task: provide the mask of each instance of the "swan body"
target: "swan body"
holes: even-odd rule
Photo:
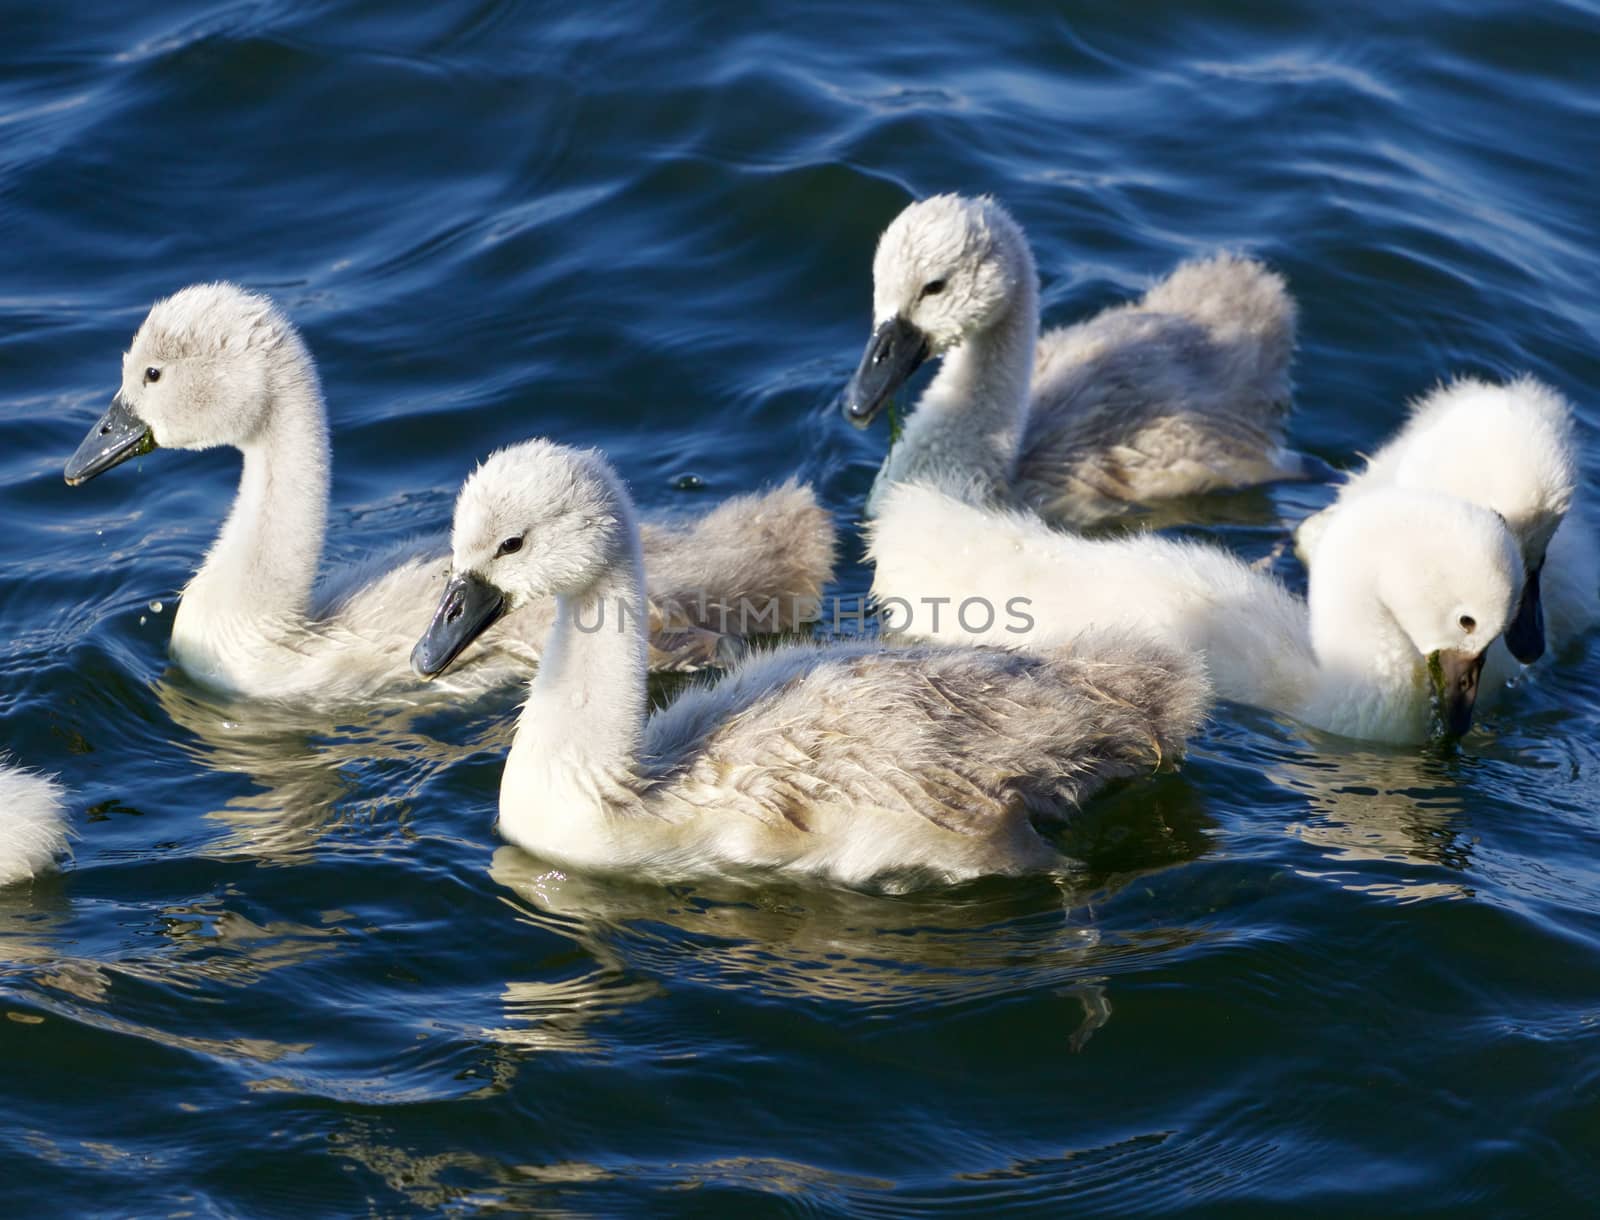
[[[182,668],[211,687],[254,697],[335,704],[376,695],[422,690],[406,662],[412,643],[426,624],[426,607],[442,590],[449,561],[444,543],[408,545],[318,583],[330,491],[330,451],[325,407],[315,364],[297,329],[270,299],[225,283],[194,285],[155,303],[124,358],[122,384],[110,408],[66,467],[73,484],[154,448],[237,447],[245,457],[237,496],[220,534],[182,596],[173,624],[170,653]],[[652,583],[659,666],[690,665],[713,657],[711,633],[744,598],[777,605],[773,617],[791,625],[831,576],[834,527],[809,489],[792,483],[767,494],[735,498],[695,523],[652,527],[645,542],[653,569],[669,581]],[[549,602],[511,618],[473,653],[453,680],[455,689],[481,689],[520,679],[555,613]]]
[[[1397,487],[1440,491],[1497,511],[1505,520],[1520,548],[1527,579],[1513,624],[1489,654],[1488,681],[1511,676],[1516,662],[1531,663],[1543,655],[1547,638],[1557,650],[1600,620],[1600,555],[1590,525],[1575,502],[1578,468],[1572,406],[1557,390],[1527,375],[1502,385],[1466,377],[1438,387],[1415,404],[1404,427],[1340,488],[1336,503],[1303,521],[1294,534],[1298,554],[1314,570],[1323,536],[1345,506],[1379,489]]]
[[[1173,760],[1203,715],[1208,690],[1197,665],[1172,651],[1124,636],[1101,637],[1036,655],[940,645],[895,650],[874,642],[828,647],[790,646],[752,656],[715,685],[695,687],[647,719],[642,563],[628,495],[601,456],[532,440],[492,456],[464,485],[454,518],[452,585],[415,657],[420,673],[439,673],[466,641],[510,607],[554,594],[559,609],[505,766],[500,795],[500,829],[508,840],[549,860],[585,870],[627,870],[667,876],[740,868],[786,869],[855,884],[901,874],[940,879],[1063,868],[1067,862],[1036,831],[1033,819],[1058,816],[1115,778],[1146,774]]]
[[[1415,742],[1431,735],[1437,698],[1446,726],[1457,734],[1469,727],[1484,650],[1505,627],[1524,576],[1516,545],[1498,516],[1480,507],[1440,494],[1390,490],[1361,499],[1329,529],[1307,601],[1221,549],[1148,535],[1092,540],[1052,530],[1035,515],[979,508],[934,488],[906,483],[892,488],[870,530],[868,556],[876,564],[873,595],[894,612],[896,630],[915,638],[1027,648],[1049,647],[1089,629],[1121,625],[1205,658],[1218,697],[1278,711],[1326,731],[1369,740]],[[989,608],[1010,606],[1015,613],[989,615]]]
[[[919,481],[980,502],[1031,508],[1051,521],[1084,525],[1151,501],[1312,475],[1307,459],[1285,448],[1296,310],[1282,279],[1255,261],[1226,254],[1184,264],[1137,302],[1115,307],[1076,325],[1040,334],[1036,270],[1021,226],[993,199],[942,195],[909,205],[880,238],[874,261],[874,334],[845,398],[846,415],[864,427],[925,357],[943,360],[881,468],[867,506],[874,514],[889,485]]]
[[[63,791],[55,780],[0,762],[0,887],[30,879],[53,868],[57,858],[66,848],[67,837]]]

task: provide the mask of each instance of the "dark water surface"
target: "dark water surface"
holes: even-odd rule
[[[1449,372],[1536,373],[1578,401],[1592,442],[1599,364],[1600,6],[1570,3],[878,4],[385,5],[371,0],[170,5],[0,4],[0,745],[70,785],[76,857],[57,878],[0,893],[0,1204],[6,1214],[310,1215],[529,1209],[552,1214],[1579,1214],[1600,1190],[1600,657],[1591,643],[1494,704],[1459,749],[1367,749],[1223,707],[1182,773],[1095,804],[1067,839],[1083,877],[886,898],[798,884],[658,888],[561,877],[498,842],[491,825],[512,698],[428,716],[291,717],[197,693],[164,665],[173,601],[225,513],[238,472],[231,454],[159,453],[74,491],[59,469],[118,381],[121,353],[151,300],[188,282],[225,276],[273,292],[302,326],[325,374],[336,446],[333,561],[445,523],[459,479],[491,447],[538,433],[606,448],[648,509],[689,509],[797,472],[816,483],[851,540],[841,588],[865,588],[852,526],[885,436],[851,432],[831,403],[866,337],[874,236],[909,197],[948,188],[1001,194],[1033,237],[1052,323],[1128,297],[1183,256],[1224,245],[1258,253],[1286,273],[1303,308],[1295,443],[1339,464],[1380,441],[1409,397]],[[1298,487],[1206,505],[1212,534],[1254,557],[1329,493]]]

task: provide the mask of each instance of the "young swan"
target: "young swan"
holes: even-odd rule
[[[1485,651],[1507,626],[1524,579],[1516,543],[1497,514],[1451,496],[1389,489],[1356,499],[1335,518],[1322,542],[1307,601],[1221,549],[1146,535],[1094,541],[1053,531],[1035,516],[978,509],[930,488],[909,484],[892,488],[871,530],[869,555],[877,564],[873,592],[881,602],[900,598],[896,625],[914,637],[1038,648],[1100,624],[1121,624],[1205,657],[1218,697],[1275,710],[1329,732],[1376,741],[1417,742],[1432,734],[1436,701],[1443,728],[1458,736],[1470,727]],[[1022,609],[1008,617],[985,612],[1009,603]],[[936,629],[931,612],[935,598],[945,598]]]
[[[741,867],[793,870],[857,884],[888,875],[943,879],[1064,868],[1067,862],[1037,833],[1030,817],[1058,816],[1115,778],[1146,774],[1172,761],[1202,716],[1208,689],[1194,661],[1164,648],[1113,637],[1036,656],[959,647],[791,646],[753,657],[714,686],[696,687],[647,720],[643,571],[631,504],[615,473],[599,455],[534,440],[494,454],[465,483],[454,515],[452,580],[413,661],[420,674],[433,675],[502,614],[544,597],[556,597],[557,615],[505,766],[500,795],[500,828],[509,841],[563,866],[674,876]]]
[[[53,868],[57,857],[65,850],[67,838],[63,792],[59,784],[49,778],[0,762],[0,887],[27,880]]]
[[[874,260],[874,332],[845,396],[846,417],[865,427],[925,358],[943,361],[880,470],[868,507],[875,514],[888,485],[921,481],[978,501],[1027,507],[1052,520],[1080,525],[1125,511],[1133,504],[1315,474],[1307,459],[1284,448],[1296,311],[1282,279],[1251,260],[1225,255],[1182,265],[1138,302],[1110,309],[1085,322],[1040,335],[1035,265],[1023,230],[994,199],[941,195],[910,205],[884,230]]]
[[[1511,658],[1529,665],[1546,652],[1547,622],[1558,647],[1600,620],[1600,558],[1592,532],[1573,504],[1578,475],[1572,407],[1557,390],[1526,375],[1503,386],[1468,377],[1437,388],[1414,405],[1409,420],[1392,439],[1340,488],[1336,503],[1302,522],[1294,534],[1297,551],[1309,569],[1316,564],[1322,538],[1343,507],[1381,487],[1415,488],[1448,493],[1499,512],[1518,542],[1527,576],[1514,619],[1489,657],[1490,678],[1513,671]]]
[[[191,675],[216,688],[251,696],[333,704],[417,685],[406,657],[445,578],[444,546],[376,556],[373,562],[317,585],[329,499],[330,450],[323,396],[312,358],[293,323],[267,298],[224,282],[189,287],[154,305],[124,358],[122,384],[109,409],[65,467],[66,480],[75,485],[154,448],[238,447],[245,457],[237,498],[216,542],[182,596],[173,625],[171,655]],[[645,542],[651,565],[662,665],[705,650],[710,632],[727,624],[726,610],[752,603],[765,629],[800,618],[832,574],[833,525],[808,488],[790,484],[763,495],[734,498],[687,528],[654,528]],[[515,617],[473,654],[458,684],[479,689],[519,678],[555,612],[548,600]]]

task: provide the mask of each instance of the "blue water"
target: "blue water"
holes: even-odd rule
[[[497,842],[491,824],[513,698],[428,716],[292,717],[199,693],[165,665],[174,598],[215,533],[238,476],[231,454],[160,452],[75,490],[59,470],[118,382],[121,354],[150,301],[188,282],[225,276],[273,293],[302,327],[326,378],[336,448],[332,561],[445,524],[460,478],[491,447],[538,433],[607,449],[647,509],[684,510],[797,473],[815,483],[848,539],[840,591],[865,589],[853,524],[886,438],[851,431],[832,402],[866,340],[874,237],[910,197],[945,189],[998,193],[1031,233],[1051,323],[1125,299],[1185,256],[1227,245],[1283,270],[1303,310],[1293,442],[1339,465],[1381,441],[1413,396],[1451,372],[1536,373],[1574,398],[1591,442],[1596,416],[1600,5],[1564,2],[992,4],[427,5],[408,13],[372,0],[142,5],[0,0],[0,746],[68,783],[76,854],[59,877],[0,893],[0,1202],[5,1214],[341,1215],[520,1210],[559,1214],[1578,1215],[1600,1190],[1600,654],[1581,646],[1490,707],[1460,748],[1367,749],[1239,708],[1221,708],[1182,772],[1092,805],[1065,840],[1086,867],[1078,883],[1004,882],[891,899],[808,884],[654,887],[562,877]],[[1204,507],[1202,532],[1255,558],[1329,492],[1300,486],[1224,497]]]

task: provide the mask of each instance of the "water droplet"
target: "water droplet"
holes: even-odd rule
[[[154,600],[149,603],[149,610],[155,614],[160,614],[163,610],[163,603],[159,600]]]

